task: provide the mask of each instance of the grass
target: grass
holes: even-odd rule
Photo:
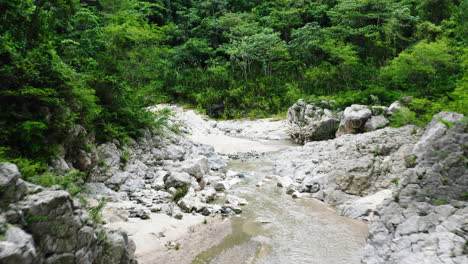
[[[124,149],[120,158],[121,166],[121,168],[125,168],[127,165],[130,158],[131,153],[130,150],[126,149],[125,150]]]
[[[417,157],[415,155],[411,155],[407,157],[406,156],[405,163],[406,167],[409,168],[414,168],[417,164],[416,159],[417,161]]]
[[[188,191],[187,187],[180,187],[182,188],[178,188],[173,196],[173,200],[176,202],[177,202],[186,195]]]
[[[394,178],[396,179],[392,179],[391,182],[392,183],[396,185],[398,185],[399,179],[400,178]]]
[[[106,201],[105,200],[101,200],[97,206],[93,208],[90,209],[89,212],[91,218],[94,222],[98,223],[102,223],[102,211],[106,203]]]

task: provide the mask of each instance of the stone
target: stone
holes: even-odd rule
[[[343,115],[343,119],[341,121],[337,132],[336,133],[337,137],[347,134],[355,134],[364,132],[364,127],[367,121],[373,113],[367,106],[354,104],[346,108]]]
[[[389,106],[387,111],[387,115],[392,115],[397,112],[401,110],[402,108],[403,110],[403,105],[398,101],[393,102],[390,106]]]
[[[217,182],[213,184],[215,190],[218,191],[224,191],[226,190],[226,186],[225,185],[223,182]]]
[[[306,103],[303,99],[299,99],[293,106],[288,109],[287,115],[289,128],[288,133],[293,141],[300,144],[311,141],[317,141],[330,139],[334,137],[337,128],[339,124],[339,120],[338,116],[328,109],[319,106],[313,103]]]
[[[184,172],[173,172],[166,178],[165,183],[166,189],[168,189],[172,187],[177,188],[187,188],[191,185],[191,181],[190,176],[188,173]]]
[[[21,229],[15,226],[11,226],[5,231],[4,238],[0,239],[0,263],[11,264],[32,264],[36,263],[37,255],[35,248],[34,243],[32,236],[26,233]]]
[[[294,183],[292,179],[288,177],[282,177],[278,179],[277,186],[280,187],[286,188],[290,187]]]
[[[377,115],[379,116],[373,116],[367,120],[367,121],[364,126],[364,130],[367,131],[373,131],[387,126],[390,122],[382,115]]]
[[[0,206],[4,203],[8,204],[11,200],[15,200],[19,199],[22,193],[18,193],[16,189],[16,185],[18,180],[21,175],[16,165],[9,163],[0,162]]]
[[[243,206],[248,204],[247,200],[243,198],[238,197],[233,195],[227,195],[226,198],[226,203],[233,205],[239,205]]]
[[[372,115],[374,116],[387,115],[388,109],[388,107],[382,106],[371,106]]]
[[[203,156],[200,156],[195,159],[191,160],[184,161],[181,170],[189,174],[194,177],[198,180],[201,180],[205,174],[208,174],[210,169],[209,170],[209,165],[207,157]]]
[[[342,215],[356,219],[361,219],[369,221],[374,214],[378,211],[377,208],[379,206],[383,203],[385,199],[393,199],[392,191],[387,189],[388,190],[383,190],[378,192],[371,195],[366,196],[353,201],[348,202],[344,204],[339,207],[339,211],[340,215]]]
[[[292,198],[294,198],[295,199],[303,197],[302,196],[302,194],[297,191],[295,191],[291,194]]]

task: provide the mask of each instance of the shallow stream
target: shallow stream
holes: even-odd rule
[[[264,181],[260,188],[255,185],[269,175],[274,175],[274,164],[273,160],[279,152],[272,152],[266,156],[253,161],[244,162],[231,160],[229,168],[236,171],[246,172],[247,176],[243,182],[235,186],[230,193],[247,199],[249,204],[243,207],[243,212],[240,216],[232,217],[233,232],[219,244],[199,254],[192,264],[235,264],[239,263],[266,264],[347,264],[360,263],[367,232],[367,225],[359,221],[337,215],[335,209],[311,198],[294,199],[285,193],[285,189],[276,187],[276,180]],[[277,144],[278,149],[285,148],[281,144]]]

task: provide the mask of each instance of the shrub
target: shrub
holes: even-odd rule
[[[393,127],[400,127],[411,124],[421,127],[425,126],[426,122],[418,117],[415,112],[412,111],[407,108],[403,108],[395,113],[391,116],[389,118],[390,122],[391,120],[390,126]]]
[[[173,196],[173,200],[176,202],[177,202],[187,194],[188,190],[186,187],[180,187],[182,188],[178,188]]]
[[[102,223],[102,211],[105,205],[106,205],[106,201],[102,199],[96,207],[90,209],[89,212],[91,219],[96,223]]]

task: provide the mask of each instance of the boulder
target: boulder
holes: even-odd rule
[[[368,119],[364,126],[364,130],[367,131],[372,131],[385,127],[389,124],[389,120],[387,120],[383,115],[379,115],[377,116],[373,116]]]
[[[277,186],[279,187],[288,188],[295,183],[294,182],[294,181],[290,178],[286,176],[284,177],[282,177],[278,178]]]
[[[37,257],[36,250],[34,246],[34,241],[31,235],[26,233],[21,229],[14,226],[10,226],[7,230],[4,235],[4,237],[0,239],[0,263],[9,264],[32,264],[37,263]]]
[[[387,115],[392,115],[397,112],[401,110],[403,107],[403,105],[398,101],[396,101],[390,105],[387,110]]]
[[[339,123],[338,117],[330,110],[319,106],[313,103],[308,104],[302,99],[296,102],[293,106],[288,109],[287,115],[289,128],[288,133],[291,138],[294,142],[302,144],[309,141],[317,141],[330,139],[334,137]]]
[[[388,107],[384,106],[371,106],[372,115],[375,116],[383,115],[387,115],[388,109]]]
[[[226,198],[226,203],[233,205],[239,205],[243,206],[248,204],[247,200],[243,198],[238,197],[233,195],[227,195]]]
[[[358,105],[354,104],[346,108],[343,115],[343,118],[340,123],[338,131],[336,133],[337,137],[347,134],[355,134],[364,132],[364,127],[367,121],[370,117],[372,115],[372,111],[368,107],[364,105]]]
[[[17,192],[16,187],[17,182],[20,176],[20,173],[16,165],[11,163],[7,163],[1,162],[0,165],[0,206],[6,201],[6,206],[11,200],[15,200],[20,198],[16,196],[23,194]]]
[[[357,219],[361,219],[369,221],[373,215],[377,212],[377,207],[381,205],[385,199],[392,199],[392,191],[387,189],[378,192],[374,194],[363,197],[353,201],[348,202],[344,204],[339,207],[340,211],[338,212],[342,215],[353,218]]]
[[[183,164],[181,170],[189,174],[194,177],[198,180],[201,180],[205,174],[209,173],[209,167],[208,158],[204,156],[200,156],[200,157],[190,160],[186,160]]]
[[[214,189],[217,191],[224,191],[226,190],[226,186],[225,183],[221,182],[215,182],[213,185]]]
[[[190,176],[188,173],[184,172],[173,172],[165,179],[165,183],[166,189],[168,189],[172,187],[177,188],[187,188],[191,185],[191,181]]]

